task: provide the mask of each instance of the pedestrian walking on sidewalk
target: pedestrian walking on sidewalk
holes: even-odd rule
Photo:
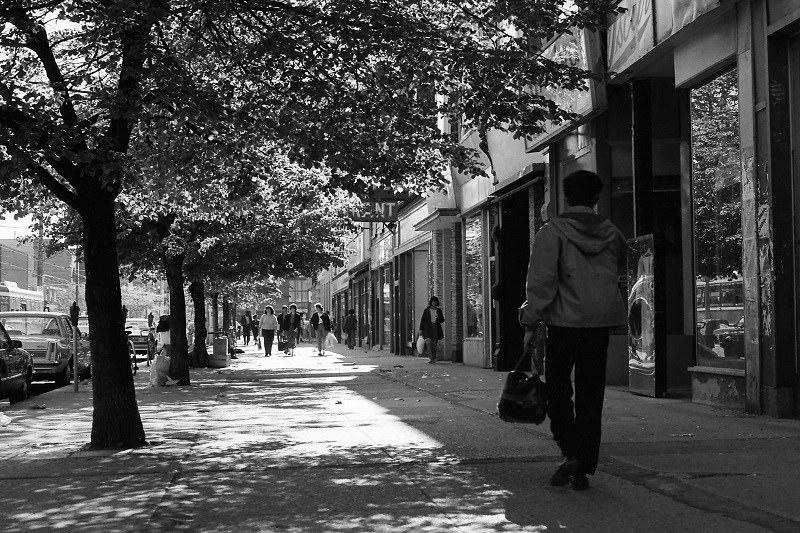
[[[357,332],[357,318],[354,309],[350,309],[344,321],[343,328],[344,333],[346,337],[347,346],[351,350],[354,348],[356,340]]]
[[[251,310],[246,310],[244,314],[241,318],[241,321],[244,345],[248,345],[250,341],[250,337],[252,330],[252,324],[253,320],[251,316]]]
[[[274,310],[272,306],[267,306],[263,314],[260,319],[259,328],[263,337],[265,354],[265,357],[270,357],[275,335],[275,333],[279,328],[278,320],[274,314]]]
[[[281,313],[276,316],[279,325],[277,333],[278,338],[278,342],[285,340],[284,338],[282,329],[283,325],[283,321],[286,315],[288,315],[288,306],[282,305]]]
[[[620,287],[625,270],[626,240],[616,226],[594,210],[603,184],[594,172],[578,171],[567,176],[562,183],[567,206],[563,213],[547,222],[535,236],[527,277],[526,294],[527,300],[520,309],[520,323],[525,326],[524,349],[528,349],[540,339],[545,341],[545,372],[548,401],[547,409],[553,435],[565,459],[550,479],[552,486],[562,486],[570,482],[574,490],[585,490],[589,485],[587,475],[594,475],[598,463],[609,329],[626,323],[626,310]],[[573,367],[575,372],[574,399],[571,378]]]
[[[300,325],[295,331],[296,340],[296,344],[300,344],[303,341],[302,334],[306,320],[303,312],[297,312],[300,316]]]
[[[252,330],[253,338],[257,345],[260,350],[261,348],[261,334],[260,325],[261,315],[256,311],[253,318],[252,325]]]
[[[283,318],[281,327],[286,343],[286,348],[285,353],[294,356],[295,339],[296,340],[295,332],[300,326],[301,318],[294,303],[289,306],[289,311]]]
[[[443,339],[443,329],[441,325],[445,321],[438,297],[432,296],[429,301],[429,305],[423,312],[420,324],[420,330],[419,335],[423,337],[428,358],[428,362],[432,364],[436,362],[438,341]]]
[[[321,304],[318,303],[314,306],[316,311],[309,321],[316,334],[317,347],[319,356],[325,356],[325,345],[328,333],[331,331],[331,320],[327,313],[325,313]]]

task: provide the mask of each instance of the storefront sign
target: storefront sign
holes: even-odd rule
[[[396,222],[398,218],[398,214],[399,208],[397,202],[391,201],[373,201],[364,202],[360,210],[351,213],[351,220],[358,222]]]
[[[656,24],[656,42],[660,43],[702,15],[716,8],[719,4],[719,0],[655,0]]]
[[[592,70],[592,62],[589,57],[589,52],[591,48],[587,43],[587,34],[584,30],[577,30],[563,34],[554,40],[543,52],[541,56],[561,64],[586,70]],[[544,96],[555,103],[560,109],[585,117],[597,110],[605,102],[597,102],[595,98],[596,91],[595,82],[591,80],[587,80],[590,90],[567,89],[553,86],[535,88],[536,92]],[[556,137],[573,127],[572,122],[558,123],[547,121],[544,125],[544,130],[541,134],[526,139],[526,152],[539,151],[550,143]],[[596,34],[590,34],[596,40]]]
[[[610,26],[608,32],[608,51],[609,69],[612,74],[618,74],[622,72],[654,47],[653,0],[622,0],[618,6],[627,10],[623,13],[619,14]],[[670,0],[677,3],[683,1],[687,3],[693,2],[693,0]]]

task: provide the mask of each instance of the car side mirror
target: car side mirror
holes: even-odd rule
[[[22,343],[20,340],[12,339],[11,342],[11,348],[22,348]]]

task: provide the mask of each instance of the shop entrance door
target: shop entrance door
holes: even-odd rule
[[[800,181],[800,32],[789,41],[788,59],[789,63],[789,84],[791,96],[790,104],[791,112],[791,130],[792,180],[795,190],[795,207],[794,211],[795,221],[795,236],[800,235],[800,186],[797,185]],[[800,350],[795,349],[795,373],[800,373]],[[795,249],[795,264],[800,256],[800,249]],[[796,337],[800,336],[800,324],[795,325]],[[800,274],[800,269],[795,265],[795,272]],[[795,285],[800,288],[800,280]],[[794,306],[798,309],[798,301]],[[795,298],[800,299],[800,294]]]

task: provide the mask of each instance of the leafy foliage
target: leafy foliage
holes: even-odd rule
[[[741,213],[742,207],[738,117],[738,92],[736,71],[732,71],[691,92],[693,180],[695,207],[696,257],[698,274],[711,279],[734,277],[742,272],[742,230]]]

